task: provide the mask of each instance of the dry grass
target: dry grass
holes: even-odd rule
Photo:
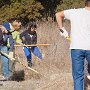
[[[18,90],[73,90],[73,85],[72,81],[71,68],[69,54],[69,41],[68,41],[63,37],[60,36],[60,33],[55,22],[51,23],[52,22],[40,22],[39,24],[38,22],[38,27],[37,31],[38,37],[38,43],[46,43],[53,44],[50,46],[40,46],[39,48],[40,50],[45,56],[41,62],[37,57],[36,58],[33,54],[33,67],[31,67],[39,72],[39,74],[38,75],[24,68],[20,64],[16,63],[15,70],[16,72],[24,70],[24,77],[22,77],[26,80],[22,82],[19,82],[19,86],[20,85],[24,88],[18,87],[17,88],[17,83],[14,85],[16,85],[15,89]],[[23,53],[22,48],[17,48],[16,47],[15,52],[18,56],[20,61],[21,61],[27,65],[26,59]],[[70,28],[70,25],[66,20],[66,24],[65,22],[64,25],[69,32]],[[13,90],[8,85],[8,89],[6,90]],[[6,88],[4,87],[3,87],[1,88]],[[90,89],[88,89],[86,90],[90,90]],[[17,74],[16,76],[18,76]]]

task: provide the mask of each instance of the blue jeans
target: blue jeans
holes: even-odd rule
[[[35,46],[36,47],[32,47],[30,48],[24,47],[24,49],[23,49],[26,57],[27,59],[27,61],[31,61],[32,59],[32,57],[31,52],[40,59],[42,59],[42,54],[40,53],[39,48]]]
[[[71,53],[72,65],[72,72],[74,83],[74,90],[84,90],[84,64],[85,58],[88,62],[90,66],[90,50],[86,50],[76,49],[71,49]]]
[[[1,55],[0,58],[1,61],[2,59],[3,67],[3,73],[5,78],[8,78],[9,74],[9,59],[3,55]],[[0,46],[0,51],[1,51],[8,54],[8,48],[5,46]]]

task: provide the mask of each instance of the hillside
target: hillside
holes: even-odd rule
[[[60,36],[60,33],[57,27],[57,24],[54,22],[48,21],[50,22],[46,22],[38,23],[38,27],[37,31],[38,37],[38,43],[44,43],[53,44],[50,46],[39,46],[39,48],[43,55],[43,59],[41,62],[37,57],[33,56],[33,67],[31,67],[39,72],[39,74],[35,74],[35,73],[30,71],[30,70],[25,69],[23,66],[16,62],[15,67],[16,74],[15,72],[13,78],[14,81],[10,81],[2,82],[0,82],[4,84],[0,86],[0,90],[73,90],[73,86],[71,72],[71,68],[69,54],[69,44],[70,42],[63,37]],[[22,49],[22,47],[18,47],[16,48],[15,49],[15,53],[17,54],[18,60],[19,60],[25,63],[25,65],[27,65],[25,56],[24,55]],[[70,30],[70,26],[68,22],[66,21],[64,24],[65,28],[69,31]],[[86,81],[86,86],[87,90],[90,90],[88,83],[90,81]],[[23,80],[24,79],[26,80]],[[24,81],[21,81],[22,80]]]

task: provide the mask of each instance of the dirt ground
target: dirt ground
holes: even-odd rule
[[[11,81],[0,81],[0,90],[73,90],[73,84],[71,70],[71,64],[69,54],[69,44],[70,42],[63,37],[60,36],[60,33],[57,27],[56,23],[48,22],[42,22],[44,23],[40,23],[39,22],[37,31],[38,37],[38,43],[48,43],[53,45],[47,46],[39,46],[39,48],[43,55],[43,58],[41,62],[37,57],[33,55],[33,66],[32,68],[38,72],[38,74],[27,69],[19,63],[17,62],[15,62],[15,71],[14,73]],[[15,54],[18,56],[15,56],[18,61],[25,63],[23,64],[27,65],[26,59],[23,52],[22,47],[16,47],[15,50]],[[90,85],[89,87],[90,82],[86,78],[85,85],[86,90],[90,90]],[[70,26],[67,22],[64,25],[69,32]],[[13,64],[9,66],[12,68]],[[13,71],[12,69],[11,71]]]

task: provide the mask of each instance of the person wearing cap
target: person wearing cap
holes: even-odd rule
[[[0,51],[2,51],[4,53],[8,54],[8,50],[7,43],[8,42],[4,41],[3,36],[3,34],[8,33],[8,32],[4,26],[0,25]],[[8,65],[9,59],[7,57],[1,54],[0,56],[0,60],[2,60],[3,68],[3,73],[4,75],[3,80],[8,80],[9,76],[9,63]]]
[[[20,43],[21,45],[21,40],[19,36],[19,31],[21,24],[22,23],[18,20],[13,20],[9,23],[10,22],[6,22],[1,25],[0,26],[0,51],[4,52],[3,53],[10,54],[9,55],[12,59],[13,55],[13,51],[11,54],[9,49],[9,53],[8,52],[8,46],[7,48],[8,44],[8,40],[7,42],[8,38],[10,39],[11,37],[9,38],[8,33],[12,35],[12,40],[13,40],[17,43]],[[8,80],[8,79],[10,76],[9,68],[10,70],[9,65],[9,60],[6,56],[2,55],[0,57],[3,63],[3,70],[4,76],[4,80]]]
[[[33,44],[37,44],[37,35],[36,30],[37,26],[35,22],[31,22],[27,30],[26,30],[20,34],[20,38],[21,38],[23,44],[28,45]],[[32,53],[36,56],[41,60],[42,60],[42,54],[40,52],[38,47],[36,46],[32,46],[30,47],[24,47],[23,50],[27,59],[28,65],[30,67],[32,67],[32,57],[31,53]]]
[[[13,29],[9,26],[12,25],[8,22],[4,22],[3,25],[6,29],[6,30],[9,32],[4,34],[4,39],[8,42],[9,39],[10,48],[9,46],[9,56],[11,53],[11,58],[13,55],[14,43],[13,36],[12,38],[12,33],[14,30],[15,29],[11,30]]]
[[[70,53],[71,59],[72,69],[72,73],[74,84],[74,90],[84,90],[84,65],[85,59],[87,60],[89,65],[90,65],[90,0],[86,0],[85,3],[85,8],[72,9],[64,10],[60,12],[57,12],[56,15],[56,19],[58,26],[59,30],[64,32],[63,29],[63,18],[65,18],[69,20],[70,20],[71,24],[70,41]]]
[[[16,42],[17,43],[21,43],[21,39],[19,37],[19,31],[21,24],[21,22],[20,21],[15,19],[16,20],[13,20],[9,22],[5,22],[4,21],[3,26],[7,29],[8,33],[4,35],[4,39],[8,42],[9,50],[9,56],[12,57],[13,57],[14,43]]]

